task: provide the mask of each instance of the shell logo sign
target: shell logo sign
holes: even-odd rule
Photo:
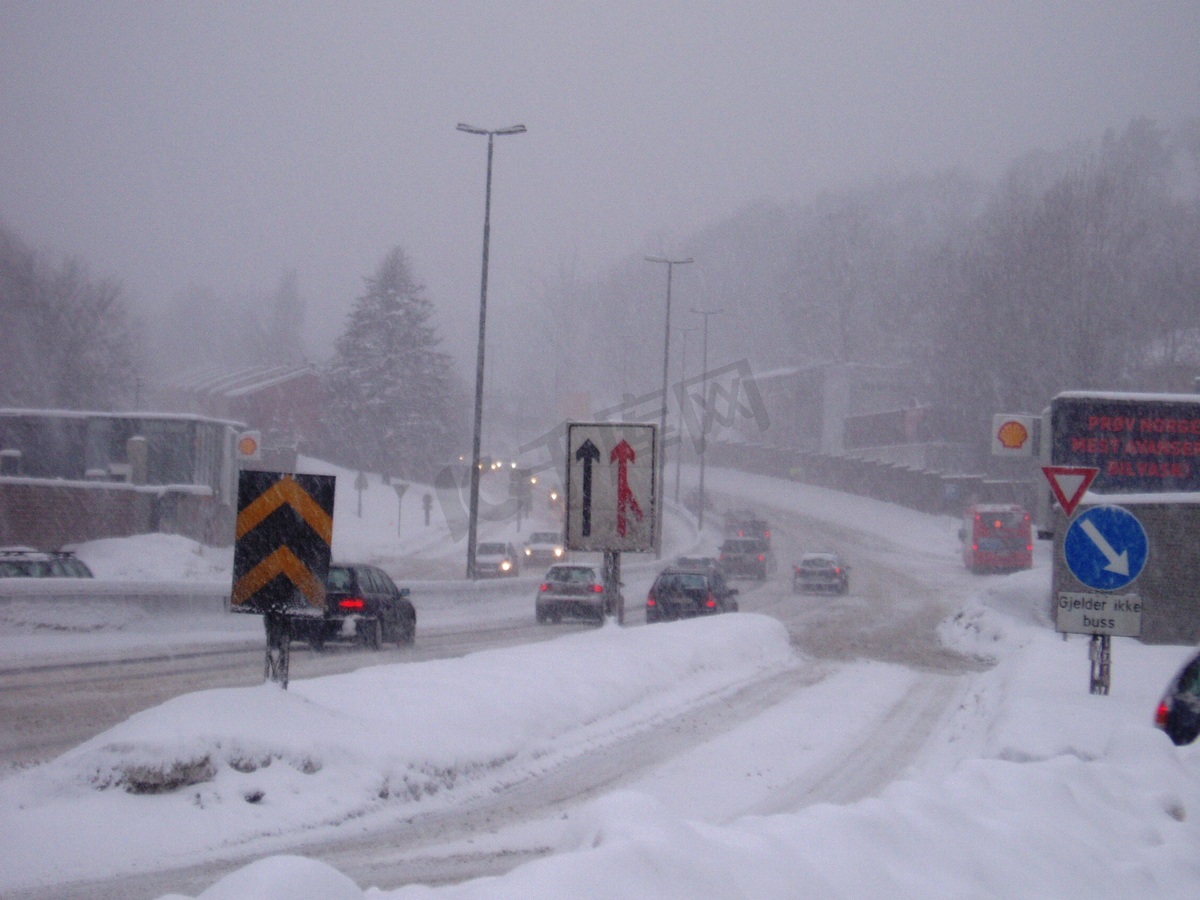
[[[243,460],[256,460],[261,458],[261,432],[257,431],[245,431],[238,436],[237,445],[238,457]]]
[[[992,438],[992,454],[1002,456],[1020,456],[1026,457],[1034,455],[1034,417],[1026,415],[999,414],[993,417]]]

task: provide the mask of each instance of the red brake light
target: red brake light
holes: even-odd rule
[[[541,592],[545,592],[551,589],[549,583],[544,582],[540,585],[539,589]]]
[[[765,555],[763,554],[759,554],[758,556],[758,560],[760,561],[764,561],[765,559]]]
[[[350,610],[360,610],[365,609],[365,600],[360,598],[349,598],[339,601],[339,608]]]
[[[834,569],[834,573],[840,575],[842,570],[841,567],[835,567]]]
[[[769,540],[771,535],[771,534],[770,530],[765,530],[764,535],[765,539]]]
[[[646,604],[648,607],[652,607],[656,606],[656,601],[653,595],[649,595],[647,599]]]
[[[604,589],[601,584],[591,584],[591,591],[595,593],[602,593]]]
[[[1159,728],[1165,728],[1167,724],[1167,720],[1170,712],[1170,707],[1166,700],[1162,700],[1156,710],[1155,723]]]
[[[707,597],[706,606],[709,608],[714,608],[718,605],[715,599],[711,594]]]
[[[999,529],[1003,527],[1003,523],[1002,520],[996,519],[993,524],[996,529]]]

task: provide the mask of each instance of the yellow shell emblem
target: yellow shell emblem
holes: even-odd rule
[[[1020,449],[1029,438],[1029,433],[1026,427],[1020,422],[1010,420],[1002,425],[998,432],[998,440],[1005,449]]]

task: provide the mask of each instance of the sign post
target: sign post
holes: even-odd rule
[[[607,597],[616,598],[613,611],[619,623],[623,623],[624,606],[620,591],[620,551],[647,552],[655,550],[660,512],[656,490],[658,428],[653,425],[626,423],[567,423],[567,442],[565,544],[569,551],[604,553],[603,577]]]
[[[397,523],[397,537],[401,532],[401,515],[402,499],[409,486],[409,483],[397,482],[392,485],[397,497],[398,502]]]
[[[1134,515],[1121,507],[1105,505],[1090,508],[1072,519],[1063,541],[1064,557],[1070,573],[1090,591],[1059,591],[1056,600],[1056,628],[1059,632],[1088,634],[1092,637],[1089,659],[1091,663],[1090,693],[1109,694],[1111,674],[1111,637],[1116,636],[1138,637],[1141,633],[1142,605],[1140,596],[1127,590],[1143,571],[1149,556],[1149,542],[1144,527]],[[1079,498],[1058,497],[1064,507],[1074,509]],[[1086,488],[1085,484],[1077,492],[1080,497]]]
[[[287,687],[290,640],[289,608],[295,606],[298,593],[310,605],[323,610],[333,528],[335,477],[246,470],[240,471],[230,612],[263,614],[267,642],[264,678]]]

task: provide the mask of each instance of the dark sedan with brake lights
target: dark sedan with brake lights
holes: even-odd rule
[[[721,571],[713,568],[689,568],[670,566],[661,571],[649,591],[646,603],[646,619],[647,623],[728,612],[738,611],[737,589],[729,587]]]
[[[1170,683],[1156,710],[1155,724],[1165,732],[1176,745],[1190,744],[1200,736],[1200,652],[1196,652],[1182,668]]]
[[[408,588],[399,588],[383,570],[371,565],[336,563],[330,566],[326,580],[326,599],[324,611],[305,605],[298,605],[288,610],[288,620],[295,638],[307,641],[314,650],[320,650],[329,641],[347,640],[359,642],[372,649],[379,650],[384,643],[412,644],[415,638],[416,616]]]

